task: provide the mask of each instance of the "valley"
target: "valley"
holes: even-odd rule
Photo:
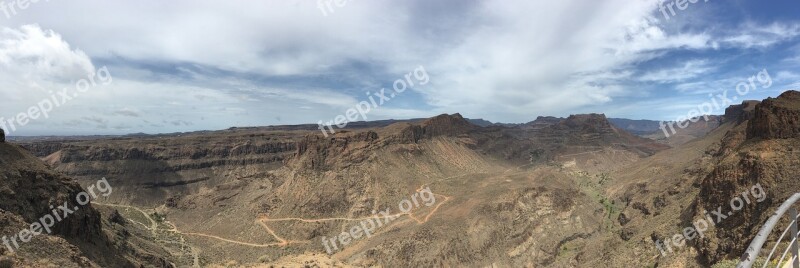
[[[800,103],[800,93],[789,91],[777,99],[731,107],[720,119],[721,124],[686,142],[665,143],[636,136],[613,125],[601,114],[576,115],[560,119],[541,119],[522,126],[475,126],[459,115],[443,115],[424,120],[341,130],[326,139],[312,130],[291,129],[269,130],[255,128],[161,136],[29,141],[20,143],[55,171],[67,175],[85,186],[99,177],[107,177],[115,192],[92,203],[101,213],[115,215],[110,226],[126,233],[122,241],[157,253],[176,267],[258,267],[281,266],[360,267],[405,265],[447,267],[562,267],[611,265],[701,267],[736,257],[727,239],[732,230],[756,227],[754,217],[765,217],[770,206],[789,193],[770,188],[772,175],[753,175],[748,179],[765,185],[771,196],[766,202],[747,207],[701,238],[667,256],[660,256],[655,241],[691,223],[702,207],[713,207],[739,187],[719,188],[719,182],[731,177],[717,170],[722,166],[749,167],[734,161],[752,161],[794,169],[797,160],[790,156],[800,150],[794,130],[773,129],[782,126],[760,121],[788,120],[763,114],[786,108],[778,114],[792,113]],[[759,136],[765,131],[783,138],[776,140]],[[725,160],[731,156],[750,160]]]

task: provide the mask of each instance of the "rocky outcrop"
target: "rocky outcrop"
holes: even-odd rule
[[[305,168],[318,171],[329,170],[338,163],[342,163],[355,164],[363,162],[368,156],[364,149],[371,146],[377,146],[378,135],[375,131],[355,132],[341,132],[332,137],[327,138],[317,135],[307,135],[302,140],[297,143],[295,155],[292,160],[294,164],[299,165]]]
[[[63,235],[67,238],[75,238],[89,241],[100,237],[100,228],[99,213],[89,206],[78,207],[73,200],[82,190],[78,184],[68,178],[49,171],[46,167],[31,155],[17,147],[12,145],[0,145],[0,162],[3,166],[2,173],[3,178],[0,182],[0,189],[3,193],[0,197],[0,209],[21,215],[23,219],[29,222],[35,222],[41,217],[51,213],[50,206],[58,206],[68,201],[70,208],[79,207],[75,214],[58,223],[53,230],[55,234]]]
[[[753,118],[755,107],[762,101],[751,100],[745,101],[738,105],[732,105],[725,109],[725,114],[723,117],[723,122],[733,122],[739,124],[743,122]]]
[[[693,209],[695,219],[704,217],[704,211],[712,211],[720,206],[726,211],[730,210],[729,204],[745,192],[754,200],[752,189],[757,185],[761,186],[766,193],[763,202],[752,202],[744,206],[741,210],[731,214],[718,223],[715,235],[696,240],[696,245],[702,261],[707,264],[712,264],[723,259],[734,259],[744,252],[747,244],[740,241],[750,241],[773,210],[791,195],[800,191],[800,184],[795,177],[800,171],[800,167],[797,163],[797,153],[800,149],[800,92],[788,91],[775,98],[770,98],[761,102],[750,101],[727,108],[725,117],[731,128],[722,139],[712,160],[713,168],[699,181],[700,191]]]
[[[3,129],[1,127],[0,130],[0,143],[6,142],[5,141],[5,133]]]
[[[434,117],[425,121],[421,125],[423,132],[423,136],[428,138],[432,137],[445,135],[446,136],[454,136],[467,133],[477,128],[472,124],[462,117],[460,114],[456,113],[457,114],[449,115],[445,114]]]
[[[749,125],[747,131],[747,138],[778,139],[795,138],[800,136],[800,92],[796,91],[786,91],[777,98],[770,98],[757,105],[753,114],[753,119]]]
[[[416,143],[425,138],[430,138],[438,136],[456,136],[466,134],[480,128],[474,125],[457,113],[452,115],[443,114],[426,120],[419,124],[401,123],[389,127],[392,128],[400,128],[401,130],[391,135],[391,139],[395,142],[402,143]]]
[[[523,125],[523,127],[525,127],[535,129],[541,129],[543,128],[552,126],[561,122],[565,120],[564,118],[555,117],[551,116],[538,116],[536,120],[530,122]]]
[[[134,160],[147,160],[154,161],[188,159],[196,160],[203,159],[233,158],[262,155],[269,155],[295,151],[295,144],[290,142],[268,142],[255,144],[248,142],[240,145],[233,145],[229,144],[225,145],[208,147],[196,147],[174,146],[156,147],[152,146],[143,148],[133,147],[116,147],[96,146],[62,145],[60,161],[62,163],[93,161]]]
[[[553,126],[555,129],[564,130],[577,131],[581,133],[596,135],[596,137],[616,133],[615,129],[608,120],[604,114],[581,114],[577,115],[571,115],[566,119]]]
[[[59,151],[65,147],[65,142],[42,141],[40,142],[30,143],[26,143],[22,144],[22,147],[29,151],[38,157],[44,157],[52,154]]]
[[[43,232],[42,237],[56,235],[65,239],[69,244],[60,243],[58,239],[51,238],[36,242],[32,241],[30,245],[20,242],[20,247],[16,249],[18,255],[30,257],[43,253],[65,251],[75,255],[68,260],[74,262],[71,266],[90,267],[94,266],[109,267],[136,267],[142,265],[160,267],[170,267],[163,259],[154,259],[152,264],[145,260],[132,261],[135,257],[126,254],[134,252],[120,249],[104,233],[100,213],[89,204],[82,205],[78,203],[78,196],[85,191],[72,179],[52,171],[38,159],[20,147],[9,144],[0,144],[0,214],[16,219],[6,220],[8,225],[14,222],[23,223],[32,228],[31,223],[40,222],[45,217],[56,218],[54,226],[50,228],[51,233]]]

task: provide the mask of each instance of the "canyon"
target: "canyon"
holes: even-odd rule
[[[640,122],[624,121],[637,135],[602,114],[577,114],[565,118],[541,117],[527,124],[474,124],[457,113],[424,119],[355,123],[324,138],[314,125],[241,128],[174,134],[29,139],[0,144],[0,163],[4,168],[2,190],[18,197],[0,199],[0,208],[9,226],[21,226],[46,212],[41,209],[56,198],[65,198],[105,176],[115,192],[96,201],[61,225],[44,246],[61,248],[73,258],[59,259],[28,249],[1,260],[23,265],[42,258],[65,266],[248,267],[366,267],[370,266],[477,267],[563,267],[592,266],[705,267],[737,259],[761,224],[784,199],[800,189],[796,179],[800,147],[800,91],[787,91],[777,98],[732,105],[725,114],[692,124],[682,133],[667,138]],[[709,232],[668,256],[660,256],[655,241],[677,233],[705,212],[723,204],[758,182],[768,193],[764,202],[752,203]],[[390,208],[393,219],[367,237],[350,241],[347,246],[328,254],[322,242]],[[406,212],[397,210],[398,202],[423,189],[429,189],[437,201],[431,206],[419,205]],[[34,205],[20,204],[21,200],[34,200]]]

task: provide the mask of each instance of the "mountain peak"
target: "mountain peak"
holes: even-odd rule
[[[752,118],[755,107],[762,101],[752,100],[745,100],[741,104],[728,106],[725,111],[725,115],[723,117],[724,121],[728,122],[735,121],[739,123]]]
[[[605,128],[612,128],[611,124],[608,120],[606,116],[603,114],[590,113],[592,114],[577,114],[571,115],[566,119],[560,122],[561,125],[571,127],[582,127]]]
[[[459,113],[456,113],[451,115],[443,114],[424,121],[421,125],[424,130],[425,136],[431,137],[441,135],[456,135],[465,133],[477,127],[462,117]]]
[[[759,138],[772,139],[793,138],[800,137],[800,92],[796,91],[787,91],[776,98],[769,98],[754,107],[753,117],[748,126],[747,133],[747,138]]]

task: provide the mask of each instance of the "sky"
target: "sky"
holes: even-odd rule
[[[734,102],[778,96],[783,90],[800,89],[800,5],[797,0],[700,0],[695,2],[644,0],[560,0],[556,1],[468,0],[262,0],[190,1],[52,0],[24,1],[0,0],[0,126],[12,135],[78,135],[180,132],[238,127],[295,124],[326,124],[365,101],[372,102],[383,88],[396,94],[384,103],[377,102],[357,118],[371,120],[419,118],[451,113],[503,123],[524,123],[541,116],[565,116],[582,113],[603,113],[610,117],[674,121],[723,94]],[[407,88],[401,92],[392,91],[399,79]],[[724,114],[724,106],[709,113]]]

